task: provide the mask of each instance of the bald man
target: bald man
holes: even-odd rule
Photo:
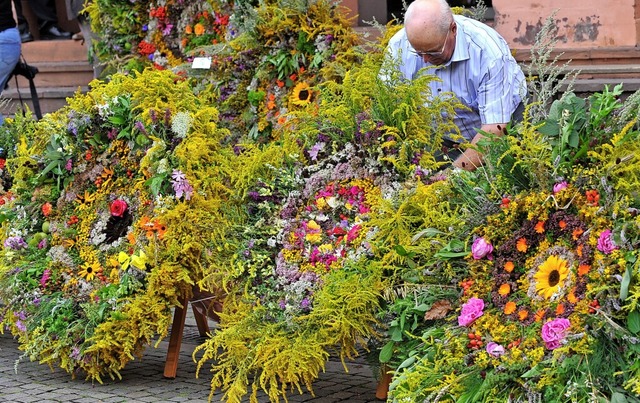
[[[416,78],[422,68],[433,66],[425,74],[435,74],[441,81],[433,80],[430,85],[432,95],[437,95],[451,92],[471,110],[459,110],[454,119],[466,141],[476,144],[484,136],[477,131],[501,134],[500,127],[505,127],[512,118],[522,112],[526,88],[524,74],[512,55],[506,41],[494,30],[485,24],[463,16],[453,15],[450,8],[445,0],[416,0],[407,7],[404,27],[393,36],[387,49],[388,55],[398,60],[399,70],[408,81]],[[453,160],[453,166],[471,171],[481,165],[483,157],[471,148],[467,148]],[[455,145],[451,140],[445,138],[445,145]]]

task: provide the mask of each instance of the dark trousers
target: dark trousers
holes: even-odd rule
[[[48,23],[57,23],[58,20],[55,6],[55,0],[28,0],[29,7],[37,19],[39,28],[43,27]],[[22,0],[13,0],[16,11],[19,26],[20,25],[26,25],[27,21],[23,15],[22,6]]]

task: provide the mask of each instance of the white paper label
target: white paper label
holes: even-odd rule
[[[192,66],[193,69],[208,69],[211,67],[211,63],[212,59],[209,57],[197,57],[193,59]]]

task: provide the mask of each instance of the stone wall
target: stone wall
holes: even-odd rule
[[[492,0],[495,13],[495,28],[509,43],[514,48],[528,48],[534,43],[536,35],[540,30],[546,19],[553,15],[554,22],[557,28],[557,48],[634,47],[639,43],[638,36],[638,25],[640,9],[640,1],[634,0],[597,1],[555,0],[536,0],[532,1],[516,0]]]

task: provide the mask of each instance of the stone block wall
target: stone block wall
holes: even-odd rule
[[[548,18],[553,15],[554,22],[557,28],[558,49],[563,48],[592,48],[607,47],[611,48],[634,47],[640,42],[638,31],[640,27],[640,0],[592,1],[560,0],[536,0],[532,1],[518,0],[492,0],[495,13],[495,28],[509,43],[513,48],[527,48],[533,44],[537,33]]]

